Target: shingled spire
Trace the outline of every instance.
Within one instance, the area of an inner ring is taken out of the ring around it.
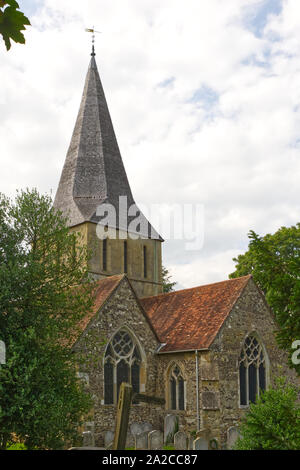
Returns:
[[[69,225],[74,226],[84,222],[93,222],[97,223],[99,219],[96,215],[97,207],[104,202],[113,204],[118,214],[118,206],[119,196],[126,196],[128,207],[132,205],[134,201],[121,156],[107,104],[95,59],[95,54],[93,49],[86,79],[80,107],[55,199],[54,207],[61,210],[69,219]],[[158,234],[152,231],[152,238],[159,238]],[[150,233],[150,223],[146,235]]]

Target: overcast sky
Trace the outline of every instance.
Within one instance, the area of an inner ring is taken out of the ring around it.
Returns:
[[[246,250],[248,243],[247,234],[251,228],[261,234],[273,232],[283,225],[289,226],[300,222],[300,0],[100,0],[19,0],[20,7],[30,18],[32,25],[25,34],[26,46],[15,45],[8,53],[0,39],[1,82],[0,89],[0,191],[13,197],[17,188],[36,187],[43,193],[55,193],[77,115],[90,56],[90,37],[83,29],[94,26],[101,32],[96,39],[96,58],[126,170],[136,202],[162,204],[184,203],[203,204],[205,211],[204,244],[200,251],[186,251],[184,242],[168,240],[164,243],[163,261],[181,288],[227,279],[234,268],[233,257]]]

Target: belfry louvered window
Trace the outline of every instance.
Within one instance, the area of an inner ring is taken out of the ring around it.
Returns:
[[[263,392],[266,388],[266,361],[262,347],[257,339],[253,336],[248,336],[245,341],[243,346],[239,360],[239,371],[240,393],[240,405],[245,406],[249,405],[249,403],[254,403],[261,390]]]
[[[121,328],[114,336],[106,349],[104,364],[104,404],[113,404],[117,402],[121,383],[126,382],[131,384],[134,393],[139,393],[140,389],[140,377],[141,355],[138,347],[127,330]]]
[[[170,371],[170,409],[175,410],[185,410],[185,403],[184,380],[180,368],[175,364]]]

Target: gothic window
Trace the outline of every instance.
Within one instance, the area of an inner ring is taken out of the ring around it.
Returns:
[[[180,368],[175,364],[170,371],[170,381],[169,385],[170,393],[170,408],[173,410],[185,410],[185,405],[184,380],[181,373]]]
[[[119,395],[120,386],[122,382],[131,383],[134,393],[140,393],[140,379],[141,357],[140,352],[138,347],[127,330],[121,329],[116,333],[107,347],[105,355],[104,366],[104,404],[113,404],[117,402]]]
[[[266,363],[262,347],[258,341],[254,336],[248,336],[245,341],[243,346],[239,360],[239,370],[240,392],[240,405],[245,406],[249,405],[249,403],[254,403],[261,390],[264,391],[266,388]]]

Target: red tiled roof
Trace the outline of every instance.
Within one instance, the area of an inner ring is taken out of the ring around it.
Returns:
[[[249,280],[251,276],[251,275],[216,283],[154,296],[141,299],[141,303],[161,342],[166,344],[161,350],[161,352],[166,352],[186,350],[207,349],[211,345],[217,334]]]

